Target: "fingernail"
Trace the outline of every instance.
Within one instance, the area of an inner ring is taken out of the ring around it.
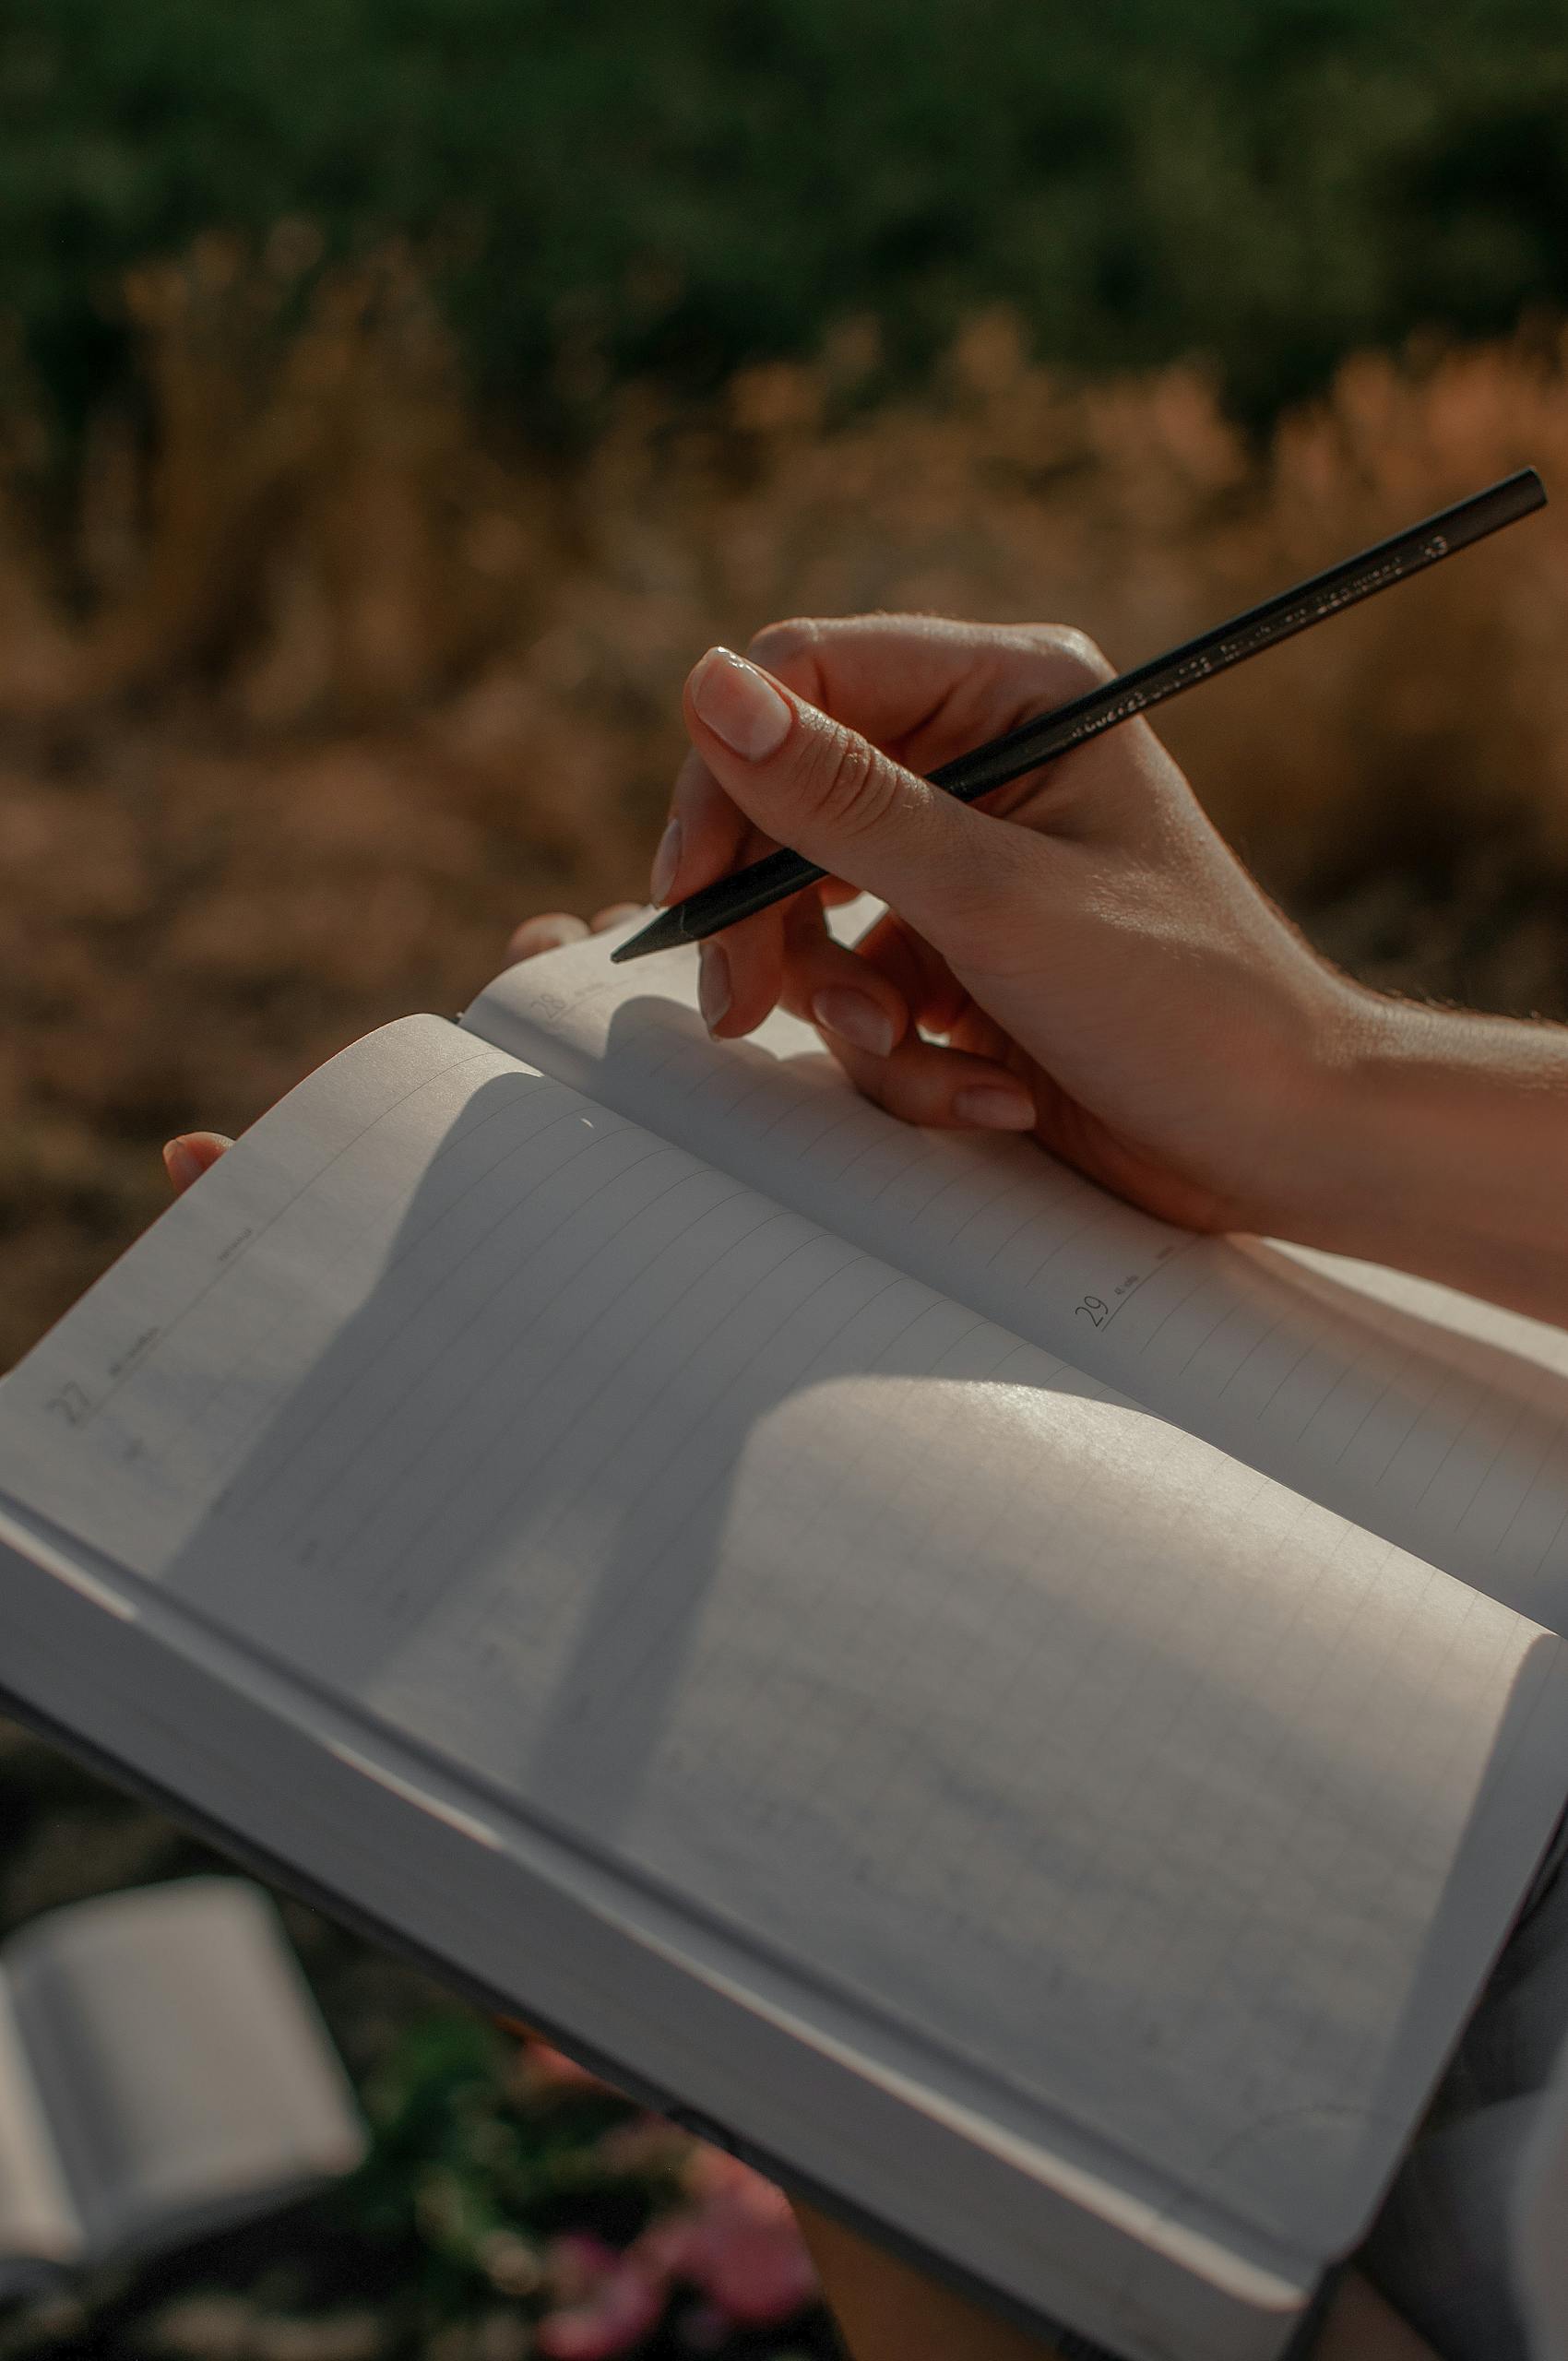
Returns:
[[[681,849],[682,831],[680,820],[672,815],[667,825],[654,856],[650,876],[650,897],[655,904],[663,905],[668,899],[679,864]]]
[[[813,1014],[818,1023],[853,1045],[876,1055],[886,1056],[893,1048],[896,1037],[895,1024],[885,1009],[873,997],[850,987],[826,988],[816,993],[812,1002]]]
[[[969,1086],[956,1093],[954,1110],[962,1121],[983,1127],[1014,1130],[1032,1129],[1037,1115],[1031,1097],[1020,1087],[1016,1089],[997,1086],[985,1085]]]
[[[169,1178],[175,1188],[183,1190],[192,1185],[201,1175],[203,1168],[200,1160],[183,1139],[177,1138],[165,1145],[161,1152]]]
[[[699,944],[699,1008],[705,1023],[710,1031],[722,1018],[730,1007],[731,995],[728,958],[722,948],[713,941],[705,941]]]
[[[703,721],[735,753],[747,761],[760,761],[778,750],[794,718],[790,705],[761,671],[725,647],[710,648],[694,670],[690,682],[693,704]]]

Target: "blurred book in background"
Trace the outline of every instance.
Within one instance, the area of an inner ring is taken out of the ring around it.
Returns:
[[[44,1915],[0,1949],[0,2300],[30,2294],[69,2272],[171,2248],[292,2203],[356,2167],[367,2137],[350,2085],[273,1907],[262,1891],[244,1880],[205,1876],[66,1906]]]

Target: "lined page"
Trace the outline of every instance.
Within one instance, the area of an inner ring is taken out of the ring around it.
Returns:
[[[1203,1240],[1143,1216],[1049,1157],[1032,1141],[916,1130],[859,1097],[807,1026],[778,1010],[744,1042],[710,1042],[697,1012],[695,950],[613,968],[610,952],[643,920],[509,969],[474,1004],[464,1024],[964,1301],[1236,1456],[1555,1630],[1568,1631],[1568,1334],[1421,1282],[1253,1241]],[[831,914],[846,939],[865,923],[862,906]]]
[[[1174,2208],[1244,2220],[1322,2255],[1359,2228],[1487,1965],[1568,1789],[1562,1647],[1508,1612],[1187,1437],[1009,1333],[635,1124],[434,1020],[410,1020],[346,1053],[262,1122],[42,1345],[3,1389],[0,1486],[192,1610],[436,1755],[477,1788],[631,1869],[797,1975],[803,2010],[822,1987],[913,2035],[977,2103],[1002,2087],[1038,2109],[1042,2140],[1066,2117],[1164,2177]]]

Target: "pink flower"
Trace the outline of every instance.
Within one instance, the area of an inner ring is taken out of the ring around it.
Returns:
[[[544,2271],[556,2307],[535,2323],[536,2350],[547,2361],[609,2361],[632,2352],[658,2323],[667,2300],[663,2280],[635,2249],[619,2254],[603,2240],[588,2233],[570,2233],[552,2239],[545,2250]]]
[[[686,2177],[698,2201],[691,2209],[649,2226],[632,2248],[662,2273],[689,2280],[736,2326],[761,2326],[780,2322],[820,2296],[819,2284],[785,2196],[774,2185],[722,2151],[707,2146],[695,2150]]]

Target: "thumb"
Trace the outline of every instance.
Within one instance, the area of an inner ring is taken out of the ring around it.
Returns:
[[[178,1136],[167,1143],[162,1151],[162,1157],[168,1176],[176,1194],[182,1194],[216,1163],[233,1143],[223,1135],[208,1131]]]
[[[1008,905],[1016,900],[1039,846],[1029,832],[979,813],[912,774],[856,732],[811,705],[756,666],[723,647],[707,652],[688,678],[683,706],[693,742],[716,780],[757,828],[823,868],[885,901],[937,946],[947,949],[975,921],[992,934]]]

